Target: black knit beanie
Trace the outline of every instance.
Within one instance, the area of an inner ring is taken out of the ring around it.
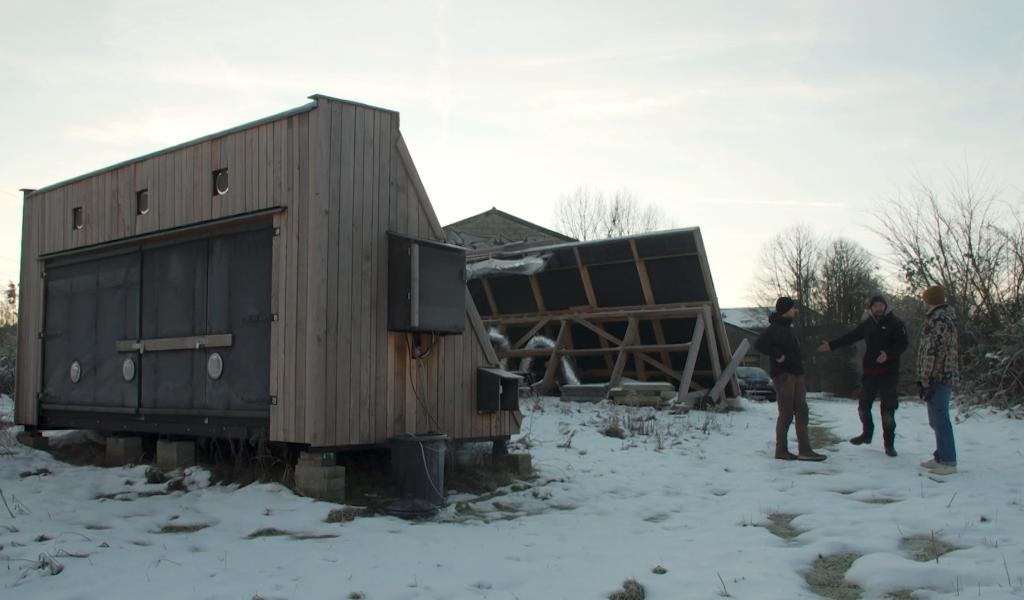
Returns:
[[[792,298],[786,297],[781,297],[776,300],[775,306],[775,312],[779,315],[783,315],[793,308],[795,306],[795,302]]]

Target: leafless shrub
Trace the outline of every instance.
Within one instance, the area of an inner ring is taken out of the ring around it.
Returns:
[[[642,204],[633,193],[627,190],[620,190],[610,194],[579,185],[573,192],[562,196],[556,204],[554,208],[556,228],[566,234],[582,241],[626,236],[673,227],[671,223],[657,206],[652,204]]]

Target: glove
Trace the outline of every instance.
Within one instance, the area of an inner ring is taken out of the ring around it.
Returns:
[[[919,399],[924,400],[926,396],[926,389],[919,380],[916,383]]]

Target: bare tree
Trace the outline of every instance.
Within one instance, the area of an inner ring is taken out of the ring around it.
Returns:
[[[611,194],[600,191],[595,191],[585,186],[579,186],[572,192],[561,197],[554,207],[556,228],[568,235],[583,241],[632,235],[672,227],[658,207],[652,204],[642,204],[633,193],[627,190],[620,190]]]
[[[955,175],[941,193],[934,187],[918,179],[911,189],[899,192],[882,206],[873,230],[885,240],[891,251],[890,260],[898,269],[909,288],[916,291],[931,285],[941,285],[946,289],[950,303],[967,322],[984,330],[1020,320],[1024,315],[1024,218],[1020,207],[1001,201],[998,192],[984,176],[975,176],[966,170],[962,175]]]
[[[862,246],[845,238],[839,238],[832,241],[824,248],[820,265],[820,270],[813,305],[822,315],[826,322],[840,324],[850,324],[860,320],[864,312],[866,300],[874,294],[880,293],[882,286],[877,274],[878,267],[876,258]]]
[[[15,282],[9,282],[0,299],[0,326],[6,326],[11,325],[17,322],[17,310],[18,290]]]
[[[789,296],[795,299],[801,309],[813,306],[820,278],[820,269],[823,253],[823,242],[807,225],[797,224],[772,237],[763,248],[755,281],[754,296],[759,303],[766,306],[772,306],[778,296]],[[802,310],[798,316],[799,323],[803,324],[808,322],[808,311]]]

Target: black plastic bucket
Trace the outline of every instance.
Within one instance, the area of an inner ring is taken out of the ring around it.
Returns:
[[[424,501],[435,507],[444,503],[444,485],[445,458],[448,436],[441,433],[426,433],[424,434],[404,434],[390,438],[392,468],[402,497]]]

